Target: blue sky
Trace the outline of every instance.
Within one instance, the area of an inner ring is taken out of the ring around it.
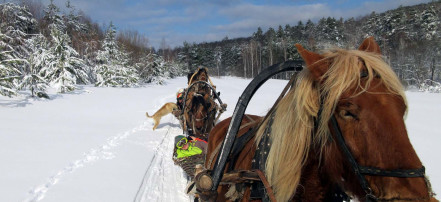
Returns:
[[[158,48],[163,39],[171,47],[182,46],[183,42],[207,42],[220,40],[227,36],[230,38],[250,36],[259,26],[265,31],[270,27],[276,28],[287,24],[296,25],[298,21],[305,21],[309,19],[316,21],[321,18],[331,16],[337,18],[345,18],[362,16],[373,12],[381,12],[396,8],[401,5],[412,5],[429,2],[431,0],[273,0],[152,0],[71,0],[72,4],[78,9],[82,10],[95,21],[101,24],[107,24],[111,21],[120,29],[128,29],[137,30],[148,37],[150,46]],[[57,5],[64,7],[66,0],[54,0]],[[43,0],[46,6],[49,0]]]

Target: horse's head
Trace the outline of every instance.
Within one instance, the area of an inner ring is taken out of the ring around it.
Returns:
[[[190,73],[188,76],[188,83],[189,85],[195,82],[196,81],[208,81],[208,73],[207,68],[199,68],[195,71],[197,72],[192,73],[190,77]]]
[[[211,105],[211,104],[204,99],[204,97],[200,96],[194,96],[192,102],[191,112],[192,116],[192,120],[190,120],[192,125],[193,133],[198,136],[203,135],[209,131],[206,131],[207,127],[207,123],[209,116],[209,109]]]
[[[316,128],[316,136],[322,141],[323,155],[323,169],[327,176],[348,192],[363,200],[371,189],[371,194],[380,200],[429,200],[431,193],[424,177],[404,177],[376,176],[371,173],[364,176],[367,183],[367,190],[361,186],[363,179],[356,175],[342,145],[338,142],[338,125],[346,145],[358,165],[362,167],[370,167],[374,170],[382,170],[386,172],[422,169],[422,164],[410,142],[406,129],[404,118],[407,108],[405,96],[400,82],[390,67],[382,59],[379,47],[372,37],[364,41],[358,50],[337,50],[322,54],[315,53],[305,50],[302,46],[297,45],[298,50],[305,62],[314,82],[318,87],[318,95],[321,101],[319,122]],[[331,120],[333,116],[338,124],[332,125]]]
[[[358,165],[385,171],[401,171],[405,174],[412,175],[410,170],[422,168],[422,164],[412,146],[408,137],[403,117],[407,109],[406,101],[402,85],[392,69],[386,64],[382,58],[379,47],[373,38],[367,38],[357,50],[345,50],[339,49],[320,54],[305,50],[301,45],[296,45],[299,53],[304,60],[307,67],[297,76],[295,87],[287,93],[277,106],[271,128],[271,146],[267,159],[265,169],[268,180],[274,190],[277,200],[286,201],[292,197],[300,187],[305,165],[317,165],[321,183],[329,183],[329,186],[340,186],[348,193],[362,200],[368,192],[379,199],[392,200],[428,200],[431,194],[424,177],[399,177],[360,175],[356,175],[349,160],[349,152]],[[264,122],[257,132],[256,140],[258,143],[265,133],[268,122]],[[342,136],[341,140],[346,142],[348,153],[338,142],[338,129],[333,129],[340,127]],[[361,187],[364,178],[368,186]]]

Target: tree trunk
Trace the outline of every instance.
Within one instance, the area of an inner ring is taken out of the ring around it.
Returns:
[[[271,44],[269,47],[270,57],[270,62],[269,66],[271,66],[273,63],[273,52]]]
[[[244,78],[247,78],[246,73],[246,52],[243,52],[243,61],[244,65],[243,63],[244,67]]]
[[[259,58],[260,56],[259,61],[259,72],[258,72],[259,74],[262,69],[262,48],[263,47],[259,46],[259,52],[260,50]]]
[[[251,78],[255,77],[254,76],[254,53],[251,45],[250,50],[250,56],[251,70]]]
[[[435,57],[432,58],[431,73],[431,85],[433,86],[434,77],[435,67]]]

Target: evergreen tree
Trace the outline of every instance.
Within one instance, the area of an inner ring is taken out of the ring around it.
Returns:
[[[139,78],[138,74],[135,68],[129,65],[128,59],[128,55],[125,51],[120,49],[117,43],[116,38],[116,30],[113,24],[111,22],[107,30],[105,38],[103,44],[103,50],[98,51],[97,58],[97,63],[98,65],[96,71],[97,79],[96,86],[110,86],[114,87],[119,86],[125,86],[123,87],[133,86],[137,85]]]
[[[41,61],[40,55],[35,59],[35,50],[42,51],[44,50],[39,48],[34,49],[33,43],[29,43],[28,34],[36,32],[37,28],[37,22],[29,11],[26,6],[19,6],[15,4],[9,3],[8,4],[0,5],[1,17],[8,20],[1,24],[1,29],[6,31],[4,44],[10,43],[8,48],[6,48],[14,60],[19,62],[8,63],[13,66],[17,70],[13,72],[20,73],[15,75],[16,80],[14,82],[17,89],[25,89],[29,87],[33,96],[35,90],[42,91],[46,88],[46,81],[37,73],[42,67],[34,68],[33,66],[37,59]]]
[[[49,52],[49,44],[46,38],[42,35],[38,34],[27,40],[26,42],[27,48],[28,46],[30,50],[29,56],[27,59],[27,67],[21,76],[23,77],[19,85],[18,89],[28,89],[31,91],[31,95],[34,96],[40,92],[45,92],[48,86],[48,83],[44,77],[41,71],[46,64],[53,59],[53,55]]]
[[[76,11],[74,6],[71,4],[70,0],[68,0],[66,3],[66,7],[69,11],[69,13],[68,14],[63,16],[64,22],[64,23],[66,26],[68,33],[72,34],[75,32],[83,32],[83,33],[87,32],[88,29],[86,25],[80,22],[80,18],[81,16],[76,14],[75,11]],[[72,37],[72,35],[69,36]]]
[[[171,74],[167,73],[169,70],[165,62],[162,57],[154,53],[149,53],[142,58],[143,63],[138,63],[137,66],[143,66],[142,71],[140,71],[141,77],[142,77],[144,82],[147,83],[163,84],[164,80]]]
[[[19,78],[20,73],[21,73],[16,64],[22,62],[22,60],[14,57],[12,53],[12,51],[8,51],[4,50],[7,49],[9,45],[5,43],[3,39],[8,37],[0,32],[0,95],[9,96],[11,96],[16,95],[17,91],[16,90],[16,85],[15,81]]]
[[[54,4],[54,0],[50,0],[50,4],[45,8],[44,13],[44,20],[45,22],[48,26],[50,32],[53,30],[51,29],[56,29],[62,31],[63,33],[66,29],[66,26],[63,20],[63,16],[61,15],[60,14],[60,9]]]
[[[49,50],[49,60],[46,64],[41,70],[46,79],[50,82],[50,84],[58,89],[58,92],[63,93],[75,90],[75,86],[77,82],[85,84],[89,82],[85,70],[86,66],[84,62],[79,56],[77,52],[70,46],[70,39],[68,35],[63,33],[59,30],[55,28],[51,28],[52,44]]]
[[[27,8],[10,3],[5,4],[0,4],[0,18],[5,20],[0,23],[0,29],[7,37],[2,40],[7,40],[9,45],[14,48],[8,49],[14,57],[21,58],[26,58],[28,53],[27,47],[25,45],[25,41],[28,37],[28,33],[29,34],[36,32],[37,26],[37,22]]]
[[[434,6],[430,6],[430,7],[422,12],[420,18],[422,29],[422,34],[425,39],[430,40],[440,34],[436,32],[439,31],[440,21],[438,17],[437,12]]]

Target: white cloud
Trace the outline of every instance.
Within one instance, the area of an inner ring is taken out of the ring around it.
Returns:
[[[183,41],[198,42],[220,40],[226,36],[230,38],[250,36],[259,27],[265,30],[271,27],[275,28],[279,25],[285,26],[285,24],[296,25],[299,20],[304,22],[309,19],[316,21],[323,17],[347,18],[367,15],[373,11],[380,12],[396,8],[400,5],[412,5],[429,2],[431,0],[399,0],[367,1],[358,7],[347,9],[337,8],[341,5],[345,5],[349,0],[324,1],[330,3],[318,3],[314,0],[301,1],[306,4],[297,6],[291,5],[257,5],[252,1],[245,3],[241,0],[139,0],[135,2],[124,0],[71,0],[72,4],[78,9],[82,10],[94,20],[101,24],[113,21],[116,26],[123,29],[134,29],[146,34],[153,46],[158,47],[163,37],[171,47],[182,45]],[[64,8],[65,0],[55,0],[59,8]],[[46,6],[50,0],[43,0]],[[271,4],[269,0],[264,3]]]
[[[296,24],[299,20],[305,21],[309,19],[318,19],[332,14],[332,12],[328,6],[324,4],[313,4],[301,6],[266,6],[247,4],[240,5],[233,8],[221,10],[220,13],[225,16],[232,19],[233,23],[226,25],[222,25],[214,26],[214,29],[218,31],[232,31],[236,30],[243,31],[252,28],[255,30],[260,26],[265,28],[288,24]]]

